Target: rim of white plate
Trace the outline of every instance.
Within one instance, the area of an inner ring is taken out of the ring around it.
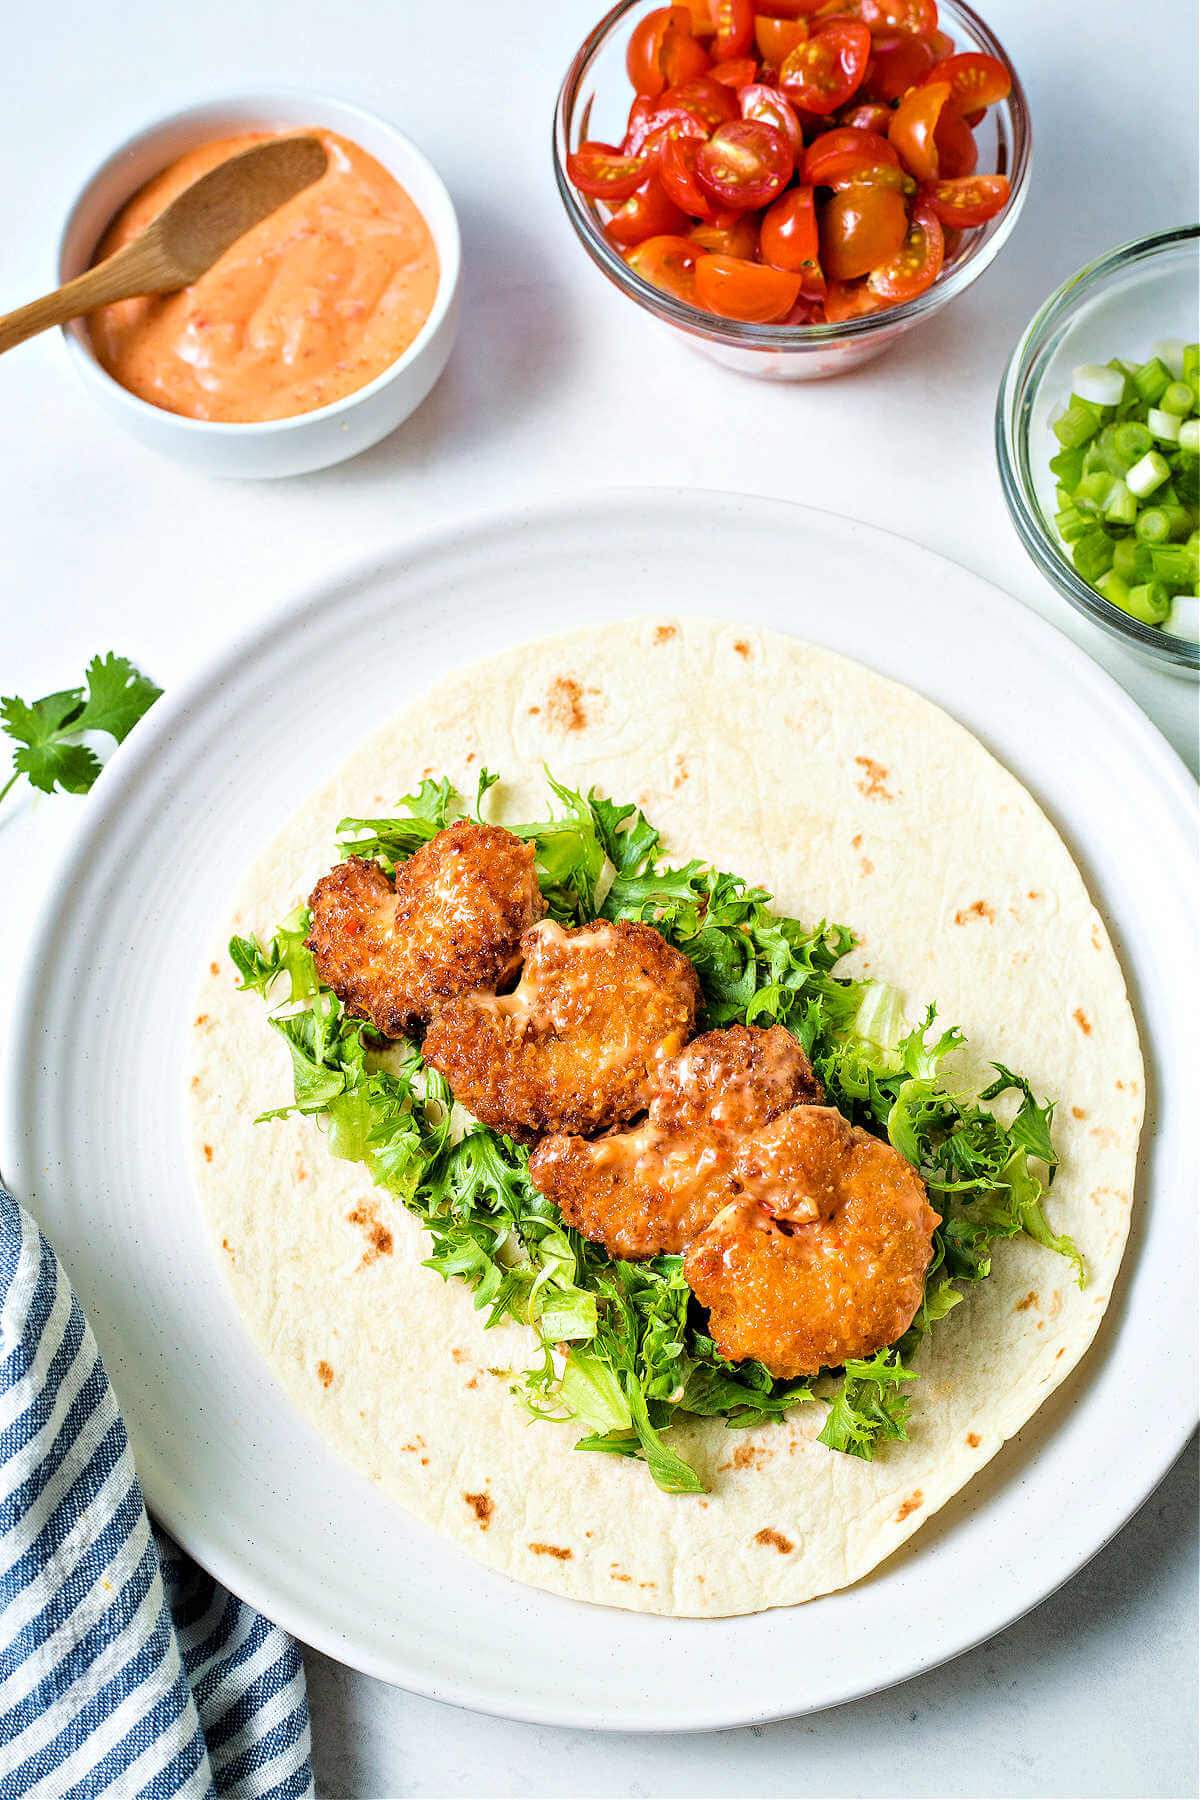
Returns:
[[[388,572],[519,529],[532,533],[592,515],[600,526],[618,513],[655,509],[655,525],[678,510],[758,515],[758,528],[812,526],[877,545],[882,555],[948,565],[986,607],[1003,612],[1007,636],[1059,665],[1111,721],[1134,739],[1144,769],[1152,771],[1180,825],[1194,807],[1194,788],[1183,763],[1128,695],[1071,640],[980,576],[904,538],[834,514],[758,497],[663,488],[605,490],[583,502],[569,498],[525,508],[493,508],[456,525],[447,522],[403,540],[391,559],[372,558],[358,569],[276,609],[228,645],[160,702],[132,738],[111,758],[62,854],[43,916],[33,935],[19,981],[0,1121],[0,1163],[20,1198],[34,1186],[17,1120],[39,1064],[35,1027],[40,972],[52,958],[93,846],[178,728],[213,699],[225,676],[331,609],[350,604]],[[532,1706],[499,1685],[491,1692],[448,1678],[432,1679],[424,1667],[365,1645],[340,1629],[318,1597],[307,1607],[285,1598],[199,1522],[146,1494],[158,1517],[212,1574],[303,1640],[371,1674],[444,1701],[538,1723],[645,1731],[717,1729],[819,1710],[890,1686],[949,1660],[1003,1629],[1047,1597],[1092,1557],[1143,1503],[1185,1444],[1194,1424],[1194,1399],[1185,1380],[1177,1380],[1169,1404],[1158,1411],[1159,1431],[1151,1457],[1131,1458],[1087,1524],[1084,1536],[1029,1593],[1017,1588],[993,1618],[963,1621],[959,1634],[798,1704],[772,1699],[757,1708],[742,1701],[720,1712],[708,1704],[699,1715],[679,1706],[632,1719],[598,1718],[594,1709]],[[1138,1219],[1106,1327],[1066,1389],[1099,1374],[1097,1365],[1114,1354],[1115,1323],[1149,1221]],[[711,1633],[725,1626],[769,1624],[795,1608],[726,1621],[653,1620],[653,1629],[684,1626]],[[1013,1484],[1013,1444],[969,1486]],[[592,1622],[648,1618],[536,1595],[537,1601],[585,1612]],[[917,1540],[917,1549],[939,1530],[935,1520]],[[882,1567],[887,1570],[913,1554],[906,1548]],[[535,1591],[511,1584],[520,1600]],[[1053,1398],[1038,1417],[1054,1410]]]

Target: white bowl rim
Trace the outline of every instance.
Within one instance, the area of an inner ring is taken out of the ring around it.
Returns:
[[[278,103],[311,102],[316,108],[329,108],[363,121],[393,139],[423,170],[445,208],[445,224],[437,228],[426,218],[439,255],[439,277],[433,305],[413,343],[371,381],[324,406],[277,419],[262,421],[215,421],[194,419],[140,398],[107,372],[81,335],[71,331],[72,321],[60,329],[67,349],[85,380],[98,382],[117,403],[137,415],[163,421],[187,435],[211,440],[276,436],[343,415],[394,381],[420,357],[451,309],[459,286],[461,267],[461,235],[452,198],[435,165],[412,139],[384,116],[339,96],[309,89],[280,87],[267,90],[241,91],[198,100],[150,120],[128,135],[96,166],[74,195],[58,238],[55,261],[59,281],[76,216],[100,178],[157,133],[226,108],[260,108],[266,113]]]

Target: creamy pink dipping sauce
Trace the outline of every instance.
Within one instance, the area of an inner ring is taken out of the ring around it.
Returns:
[[[177,293],[118,302],[89,314],[88,327],[97,358],[111,376],[137,397],[176,414],[207,421],[260,422],[311,412],[361,388],[387,369],[415,339],[432,310],[439,279],[437,251],[425,219],[395,178],[362,149],[332,132],[316,130],[330,161],[325,174],[238,240],[199,281]],[[207,144],[175,160],[131,199],[110,225],[96,254],[106,257],[138,234],[181,191],[222,161],[277,133],[249,132]]]

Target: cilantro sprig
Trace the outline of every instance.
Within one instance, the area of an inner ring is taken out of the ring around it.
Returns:
[[[906,1438],[917,1344],[991,1270],[991,1245],[1022,1234],[1073,1261],[1082,1286],[1083,1264],[1071,1239],[1053,1233],[1042,1206],[1055,1169],[1051,1103],[1039,1102],[1024,1078],[997,1063],[995,1080],[979,1095],[957,1094],[942,1067],[963,1041],[958,1030],[937,1031],[932,1006],[918,1026],[907,1029],[895,989],[835,973],[854,939],[844,926],[822,922],[813,929],[773,911],[767,892],[699,861],[667,866],[658,833],[638,809],[589,792],[586,796],[548,779],[558,810],[546,819],[509,828],[535,846],[538,877],[551,916],[573,925],[598,917],[646,922],[691,958],[701,982],[705,1026],[781,1023],[801,1039],[832,1101],[850,1119],[888,1141],[919,1169],[941,1216],[919,1311],[900,1342],[813,1380],[779,1381],[760,1363],[722,1359],[675,1255],[625,1262],[573,1231],[528,1176],[529,1151],[479,1123],[462,1134],[452,1129],[452,1095],[415,1047],[383,1056],[365,1022],[352,1018],[319,979],[304,943],[310,919],[300,907],[265,944],[237,936],[229,950],[243,987],[266,998],[285,980],[288,996],[271,1020],[292,1054],[295,1100],[263,1118],[303,1113],[324,1119],[331,1153],[359,1161],[422,1222],[433,1243],[427,1266],[470,1287],[490,1326],[508,1318],[532,1328],[542,1355],[514,1386],[533,1415],[577,1423],[579,1451],[636,1457],[668,1493],[700,1492],[701,1478],[663,1436],[681,1415],[720,1417],[733,1429],[778,1419],[818,1395],[829,1407],[819,1440],[831,1449],[870,1460],[884,1442]],[[349,818],[339,825],[342,853],[374,857],[389,873],[466,808],[450,783],[427,780],[386,819]],[[1019,1104],[1007,1126],[988,1103],[1015,1092]],[[484,770],[472,810],[476,817],[497,777]]]
[[[93,658],[86,669],[84,685],[49,694],[30,703],[14,696],[0,699],[0,726],[18,745],[12,760],[12,773],[0,791],[0,802],[23,775],[38,790],[49,793],[57,788],[76,795],[88,792],[101,771],[101,761],[91,747],[78,741],[83,732],[105,733],[120,745],[162,692],[129,660],[111,652]]]

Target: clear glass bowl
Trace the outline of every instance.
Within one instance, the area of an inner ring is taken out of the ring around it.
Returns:
[[[1136,362],[1147,359],[1156,340],[1167,338],[1195,339],[1200,298],[1200,226],[1188,226],[1123,245],[1082,269],[1052,294],[1032,320],[1012,354],[1000,391],[996,411],[996,443],[1002,487],[1014,524],[1030,556],[1070,605],[1151,664],[1194,676],[1200,671],[1200,645],[1135,619],[1106,600],[1078,575],[1055,528],[1056,480],[1048,465],[1059,446],[1050,426],[1069,401],[1073,371],[1081,363],[1105,363],[1116,355]]]
[[[962,243],[933,286],[915,299],[886,311],[832,325],[756,325],[722,319],[675,299],[638,276],[605,237],[598,203],[577,192],[566,175],[566,156],[586,139],[621,142],[633,94],[625,68],[625,48],[634,26],[662,0],[620,0],[585,39],[568,70],[558,97],[554,134],[554,165],[560,196],[579,239],[600,270],[639,307],[682,335],[691,346],[737,372],[778,380],[821,378],[843,373],[877,356],[906,332],[956,297],[990,265],[1012,232],[1026,197],[1033,139],[1025,95],[1015,74],[1009,99],[991,108],[977,133],[980,171],[1006,173],[1012,182],[1009,203],[997,217],[963,236]],[[962,51],[982,51],[1012,64],[997,39],[970,8],[956,0],[940,0],[940,23]]]

